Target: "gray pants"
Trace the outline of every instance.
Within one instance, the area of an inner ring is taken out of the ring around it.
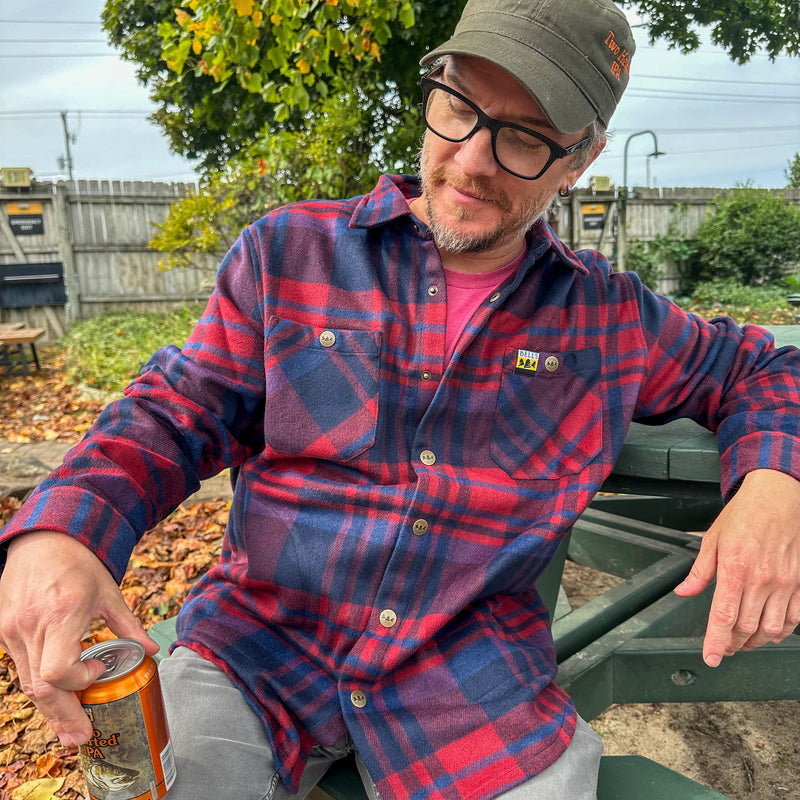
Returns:
[[[178,776],[166,800],[217,800],[230,797],[239,800],[285,800],[304,797],[319,781],[334,761],[353,753],[370,800],[381,800],[349,736],[330,748],[314,747],[302,776],[299,795],[288,794],[275,767],[269,742],[261,722],[237,689],[220,669],[186,648],[178,648],[159,668],[175,755]],[[570,746],[557,762],[543,772],[500,796],[499,800],[595,800],[597,777],[602,747],[600,739],[586,722],[579,718],[576,733]]]

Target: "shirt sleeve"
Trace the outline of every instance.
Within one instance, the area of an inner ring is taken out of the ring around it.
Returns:
[[[666,299],[642,287],[640,296],[649,367],[646,380],[639,394],[634,417],[641,421],[659,423],[682,417],[691,418],[717,434],[721,459],[723,496],[728,500],[748,472],[761,468],[775,469],[800,479],[800,351],[794,347],[775,348],[773,335],[761,326],[750,324],[740,326],[727,316],[707,320],[682,310]]]
[[[0,545],[19,533],[46,530],[69,534],[88,546],[105,564],[117,580],[122,580],[132,549],[144,532],[158,523],[199,487],[200,481],[239,464],[263,446],[263,412],[264,398],[262,290],[252,231],[246,230],[223,261],[209,303],[185,345],[180,349],[172,345],[159,350],[143,368],[142,374],[125,389],[124,397],[106,407],[82,441],[68,453],[62,465],[43,481],[0,534]]]

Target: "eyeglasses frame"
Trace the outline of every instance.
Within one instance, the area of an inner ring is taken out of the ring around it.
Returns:
[[[487,114],[471,100],[460,92],[430,76],[424,76],[420,82],[423,94],[422,103],[423,119],[427,129],[444,140],[456,143],[466,141],[482,128],[490,130],[493,156],[496,162],[504,171],[524,180],[535,180],[541,177],[555,161],[573,154],[590,143],[591,139],[587,137],[572,145],[565,147],[534,130],[518,124],[493,118]],[[521,131],[535,138],[549,147],[550,155],[544,167],[534,176],[523,175],[508,168],[499,159],[497,153],[497,135],[500,128],[510,128]],[[454,96],[464,103],[476,113],[477,119],[475,126],[464,136],[456,139],[444,136],[430,126],[427,120],[427,105],[429,96],[434,89],[440,89]]]

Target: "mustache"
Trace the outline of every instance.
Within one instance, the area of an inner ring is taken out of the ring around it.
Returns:
[[[510,213],[513,208],[513,204],[506,193],[494,187],[489,179],[480,177],[472,178],[456,178],[448,174],[445,166],[438,166],[429,173],[426,183],[431,187],[449,185],[461,192],[477,197],[483,201],[492,203],[499,207],[504,213]]]

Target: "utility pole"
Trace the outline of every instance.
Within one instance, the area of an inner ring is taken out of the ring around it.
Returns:
[[[73,182],[73,174],[72,170],[73,164],[70,143],[71,145],[72,136],[69,131],[67,120],[67,112],[65,111],[60,112],[62,124],[66,152],[65,155],[64,160],[68,175],[69,180]]]

